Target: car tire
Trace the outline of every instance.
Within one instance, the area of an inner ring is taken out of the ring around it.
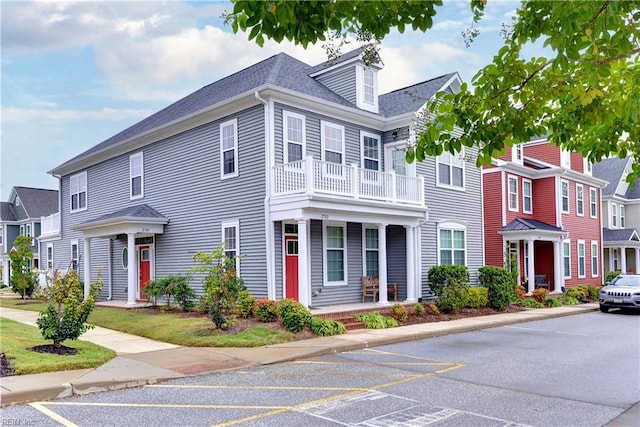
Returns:
[[[608,307],[601,305],[600,306],[600,311],[604,313],[608,313],[609,309]]]

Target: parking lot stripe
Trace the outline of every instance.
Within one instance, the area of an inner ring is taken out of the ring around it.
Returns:
[[[78,427],[78,426],[65,418],[43,406],[42,402],[37,402],[33,403],[29,403],[30,406],[59,423],[66,427]]]

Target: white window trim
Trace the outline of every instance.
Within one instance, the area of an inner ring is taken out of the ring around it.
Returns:
[[[560,161],[560,166],[563,168],[567,169],[571,169],[571,152],[566,150],[561,150]]]
[[[70,212],[73,213],[77,212],[86,211],[88,207],[88,187],[87,171],[82,172],[71,176],[69,182],[69,194]],[[79,195],[83,192],[80,185],[84,180],[85,205],[84,207],[80,207],[73,209],[72,201],[72,197],[74,194],[78,194],[78,207],[80,202],[80,199]],[[72,184],[73,180],[78,180],[78,193],[71,193]]]
[[[564,213],[569,213],[570,211],[570,186],[569,181],[565,180],[561,180],[560,203],[561,212]],[[563,194],[563,184],[566,184],[567,188],[567,197],[566,195],[567,203],[567,208],[565,211],[563,201],[565,197]]]
[[[578,278],[586,278],[586,245],[584,240],[577,240],[577,272]],[[580,274],[581,264],[582,260],[582,268],[583,272],[584,273]],[[582,247],[582,256],[580,256],[580,247]]]
[[[591,277],[599,277],[600,263],[599,241],[593,240],[591,242]],[[596,260],[597,262],[597,270],[595,274],[594,275],[593,265],[593,261]],[[595,253],[594,250],[594,245],[595,247]]]
[[[143,152],[139,152],[134,154],[130,155],[129,160],[129,173],[130,175],[129,180],[130,200],[134,200],[144,198],[144,161]],[[133,195],[133,179],[139,176],[141,180],[141,193],[138,195]],[[140,158],[140,175],[133,175],[132,166],[133,160]]]
[[[522,178],[522,209],[523,213],[525,213],[532,214],[533,212],[532,182],[530,179]],[[525,192],[525,183],[529,183],[529,193],[528,196]],[[530,209],[527,210],[526,207],[525,199],[529,198],[529,203]]]
[[[221,241],[224,245],[225,241],[225,228],[235,228],[236,244],[235,253],[236,251],[236,276],[240,278],[240,236],[239,219],[224,221],[221,224]]]
[[[128,269],[128,247],[126,246],[122,248],[121,261],[122,269],[125,271],[129,270]],[[127,265],[125,265],[125,260],[127,260]]]
[[[567,239],[562,241],[562,246],[563,250],[562,251],[563,261],[562,265],[563,271],[563,277],[566,279],[571,279],[572,266],[571,261],[571,243],[570,239]],[[565,276],[564,265],[564,258],[568,256],[569,262],[569,274]],[[565,254],[564,249],[564,244],[568,244],[569,249],[568,250],[568,254]]]
[[[587,175],[592,176],[592,163],[587,159],[589,158],[583,158],[583,173]]]
[[[464,159],[463,159],[461,164],[463,185],[461,186],[457,186],[452,184],[448,184],[440,183],[439,176],[439,166],[441,163],[441,156],[436,156],[436,164],[435,173],[436,171],[435,183],[437,187],[445,188],[454,190],[459,191],[466,191],[466,185],[467,181],[466,176],[466,167]],[[450,153],[452,160],[454,156],[458,156],[460,158],[464,158],[465,151],[463,146],[459,153],[453,154]],[[450,169],[451,182],[453,182],[453,175],[452,171],[453,167],[452,163],[442,163],[448,165]]]
[[[464,231],[465,235],[465,245],[464,249],[465,255],[464,265],[467,266],[468,264],[468,251],[467,246],[468,240],[467,229],[466,225],[453,221],[444,221],[439,223],[438,222],[437,233],[437,265],[442,265],[441,260],[441,251],[440,232],[441,230]],[[455,260],[452,253],[452,262]],[[452,245],[453,243],[453,232],[452,234]]]
[[[595,188],[589,187],[590,204],[589,208],[590,212],[590,217],[593,218],[597,218],[598,205],[597,200],[597,191]],[[595,216],[593,213],[592,206],[595,207]]]
[[[230,178],[237,177],[239,173],[238,168],[238,130],[237,119],[233,119],[224,122],[220,124],[219,128],[220,150],[220,179],[225,179]],[[233,126],[234,134],[234,144],[231,149],[223,150],[223,129],[229,126]],[[234,154],[234,172],[226,174],[224,172],[224,152],[233,150]]]
[[[72,269],[73,261],[74,260],[73,255],[73,247],[75,244],[76,248],[76,256],[77,254],[76,263],[76,270],[80,269],[79,268],[79,258],[80,260],[79,247],[78,240],[74,240],[76,239],[70,241],[70,261],[69,268]]]
[[[377,171],[381,171],[382,167],[381,151],[382,151],[381,137],[378,135],[364,131],[360,131],[360,141],[361,151],[360,149],[361,157],[361,168],[365,170],[365,160],[374,160],[378,162],[378,167]],[[378,156],[376,159],[368,157],[365,157],[365,147],[364,143],[365,137],[368,137],[377,140],[378,148]],[[371,170],[370,168],[366,170]]]
[[[362,276],[366,276],[367,274],[366,255],[368,251],[378,251],[378,265],[380,261],[379,253],[380,255],[379,238],[379,229],[377,225],[367,224],[362,224],[362,261],[363,259],[362,266],[363,264],[362,272]],[[374,229],[378,231],[378,249],[368,249],[366,246],[366,229]],[[379,270],[379,264],[378,266],[378,272]]]
[[[618,211],[617,204],[615,203],[611,203],[610,227],[611,228],[618,228]]]
[[[19,226],[19,233],[21,236],[25,236],[26,234],[25,229],[25,225],[23,224]]]
[[[393,161],[393,153],[397,151],[404,151],[406,155],[406,148],[407,144],[406,141],[399,141],[394,143],[388,143],[384,144],[385,165],[384,169],[387,172],[395,171]],[[408,163],[407,164],[405,160],[406,170],[406,176],[411,177],[416,177],[416,162]]]
[[[288,118],[294,118],[298,119],[302,121],[302,160],[306,159],[306,118],[304,115],[284,110],[283,109],[283,120],[282,124],[283,142],[284,147],[283,148],[283,163],[288,163],[289,154],[288,151],[288,146],[289,142],[288,137]],[[298,145],[299,142],[295,141],[290,141]]]
[[[373,68],[360,63],[356,69],[356,78],[357,106],[362,109],[371,112],[378,113],[378,92],[377,71]],[[373,103],[365,101],[365,79],[364,77],[365,69],[370,69],[373,74],[372,76],[373,80]]]
[[[46,262],[47,270],[51,271],[53,270],[54,262],[54,248],[53,243],[48,243],[46,246]],[[51,249],[51,257],[49,257],[49,249]]]
[[[520,143],[518,144],[514,144],[512,147],[512,162],[520,164],[523,164],[523,145],[524,144]]]
[[[585,200],[584,193],[584,186],[581,184],[576,184],[576,215],[582,217],[584,217],[584,210],[585,206],[584,201]],[[582,194],[582,198],[580,200],[579,196],[580,192]],[[579,211],[581,205],[582,207],[582,212]],[[578,190],[580,189],[581,191]]]
[[[620,228],[624,229],[626,226],[626,210],[625,205],[621,204],[619,206],[619,220]]]
[[[322,161],[327,161],[325,157],[325,151],[328,151],[341,154],[341,163],[339,164],[345,165],[345,127],[334,123],[322,120],[321,123],[321,155]],[[341,131],[341,152],[333,150],[329,150],[325,148],[325,128],[327,127],[333,128]]]
[[[334,287],[339,286],[348,286],[348,257],[347,246],[348,242],[347,229],[347,222],[338,222],[324,221],[323,226],[323,280],[324,286]],[[344,230],[343,254],[344,274],[344,281],[328,281],[327,256],[327,226],[342,227]]]
[[[507,188],[508,206],[508,210],[514,212],[519,212],[519,181],[517,176],[513,175],[507,175]],[[511,190],[511,182],[515,180],[515,194]],[[515,200],[515,206],[512,206],[512,196],[515,195],[514,202]]]
[[[0,224],[0,251],[5,252],[6,252],[3,247],[4,241],[4,225],[2,224]]]

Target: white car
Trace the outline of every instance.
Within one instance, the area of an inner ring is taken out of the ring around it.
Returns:
[[[599,295],[599,299],[600,311],[607,313],[612,308],[619,308],[623,310],[631,309],[640,310],[640,275],[621,274],[615,277],[613,280],[600,290]]]

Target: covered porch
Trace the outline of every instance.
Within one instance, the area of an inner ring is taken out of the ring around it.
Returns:
[[[640,236],[636,229],[613,229],[603,228],[604,264],[607,272],[618,271],[624,274],[640,274]]]

